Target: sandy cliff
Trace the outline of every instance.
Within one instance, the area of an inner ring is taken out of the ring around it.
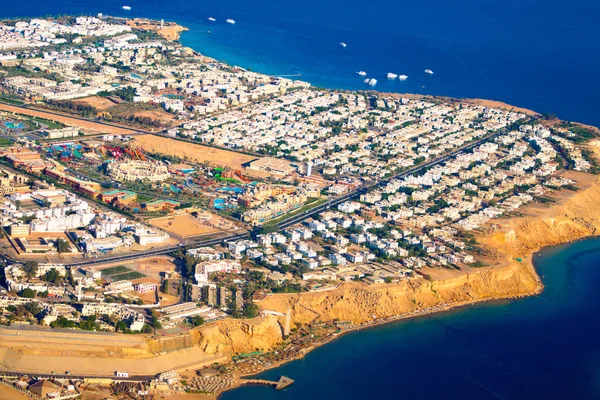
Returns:
[[[271,316],[248,320],[226,319],[202,327],[177,336],[152,339],[148,340],[148,353],[169,352],[197,346],[208,355],[231,355],[259,350],[269,349],[275,344],[282,340],[282,328],[275,317]]]
[[[526,256],[544,247],[573,241],[581,238],[598,235],[600,227],[600,180],[596,177],[591,177],[580,173],[579,180],[581,189],[560,201],[554,206],[534,211],[534,216],[528,215],[523,217],[502,221],[498,231],[479,240],[499,256],[507,260]]]
[[[494,232],[480,236],[478,240],[490,254],[495,266],[471,270],[461,275],[446,279],[430,281],[423,279],[405,281],[395,285],[375,285],[345,284],[335,290],[326,292],[283,295],[274,295],[259,303],[262,309],[284,312],[291,307],[293,323],[307,323],[318,318],[322,321],[340,320],[360,323],[376,317],[397,315],[420,308],[426,308],[448,303],[458,304],[468,302],[528,295],[541,291],[541,284],[531,264],[531,254],[543,247],[567,242],[597,234],[600,228],[600,179],[584,174],[573,174],[569,177],[577,180],[581,189],[577,192],[560,192],[557,203],[550,206],[538,205],[527,211],[525,216],[497,221],[499,228]],[[516,258],[523,258],[520,263]]]
[[[298,295],[277,295],[269,297],[260,303],[261,308],[283,312],[290,306],[292,311],[293,322],[304,324],[318,318],[322,321],[340,320],[361,323],[372,319],[397,315],[416,310],[449,303],[458,304],[468,302],[528,295],[538,290],[539,284],[536,276],[532,270],[522,265],[512,264],[508,267],[484,268],[448,279],[431,281],[421,278],[390,285],[367,285],[348,283],[335,290],[317,293],[306,293]]]
[[[273,295],[258,303],[261,309],[284,313],[290,308],[293,325],[304,324],[314,321],[329,321],[336,320],[360,323],[383,317],[394,316],[431,307],[459,305],[472,302],[529,295],[540,291],[542,286],[531,264],[531,253],[543,247],[598,234],[600,227],[600,179],[584,174],[572,174],[581,188],[578,192],[563,191],[558,194],[558,202],[550,206],[537,204],[529,208],[523,217],[495,221],[496,228],[478,238],[478,243],[490,254],[487,259],[491,266],[453,272],[446,270],[431,274],[432,279],[418,278],[387,285],[369,285],[358,283],[345,283],[333,291]],[[118,342],[129,338],[121,335],[84,336],[81,343],[72,339],[83,333],[72,333],[67,341],[54,336],[65,334],[47,330],[39,340],[60,340],[60,351],[43,346],[35,346],[31,339],[24,345],[23,338],[7,330],[0,346],[0,368],[31,370],[35,366],[45,365],[54,368],[71,359],[73,371],[89,369],[89,359],[94,358],[97,371],[108,372],[115,362],[127,362],[131,371],[146,372],[147,359],[163,352],[161,365],[171,365],[171,369],[201,361],[211,363],[217,359],[225,359],[234,354],[271,349],[283,340],[282,324],[284,318],[271,316],[248,320],[225,319],[190,331],[181,335],[144,340],[141,336],[133,337],[125,344]],[[89,341],[98,338],[97,349]],[[86,359],[79,356],[80,351],[86,351]],[[82,361],[85,365],[77,366],[75,361]],[[112,351],[108,358],[106,354],[109,347]],[[31,335],[39,335],[39,332],[30,331]],[[11,358],[10,353],[19,357]]]

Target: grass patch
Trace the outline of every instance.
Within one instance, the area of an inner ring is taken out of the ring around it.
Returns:
[[[139,279],[145,277],[145,275],[141,273],[135,271],[131,271],[126,273],[113,275],[109,278],[114,281],[127,280],[132,280]]]
[[[103,277],[113,282],[117,281],[126,280],[133,280],[145,277],[145,275],[141,273],[136,271],[132,271],[132,270],[124,266],[117,266],[113,267],[107,268],[101,271]]]
[[[21,105],[25,104],[23,101],[0,96],[0,102],[1,102],[14,105]]]
[[[10,146],[14,143],[11,139],[0,137],[0,147],[6,146]]]
[[[295,210],[273,219],[268,221],[262,225],[263,228],[275,225],[282,221],[297,215],[305,212],[317,206],[326,202],[328,200],[325,198],[313,198],[308,201],[305,205]]]
[[[48,129],[60,129],[65,127],[65,125],[61,124],[61,123],[46,119],[37,117],[31,117],[31,120],[47,126]]]
[[[108,268],[101,270],[102,276],[109,276],[121,274],[129,271],[131,270],[124,266],[118,266],[114,267]]]
[[[138,201],[140,204],[148,202],[154,199],[154,197],[147,195],[142,194],[138,194]]]

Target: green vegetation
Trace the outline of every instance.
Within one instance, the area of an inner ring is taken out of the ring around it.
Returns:
[[[21,65],[17,65],[15,66],[4,66],[0,67],[0,70],[6,71],[6,77],[22,76],[30,78],[42,78],[51,80],[59,83],[63,81],[62,77],[56,73],[49,73],[42,70],[38,67],[32,67]]]
[[[76,114],[86,118],[92,118],[96,116],[97,110],[93,107],[89,105],[70,101],[58,100],[47,100],[46,103],[50,108],[62,111],[68,113],[72,114]]]
[[[56,269],[52,268],[51,270],[46,273],[43,277],[43,280],[54,284],[59,285],[63,282],[64,277],[63,277],[58,273]]]
[[[281,216],[268,221],[262,225],[262,230],[269,229],[269,227],[276,226],[280,222],[287,219],[300,214],[320,205],[326,202],[327,199],[310,198],[304,206],[285,214]]]
[[[115,267],[108,268],[101,270],[102,277],[103,276],[108,276],[115,275],[123,273],[130,271],[127,267],[123,266],[117,266]]]
[[[126,86],[128,87],[121,88],[115,91],[102,91],[98,93],[99,96],[106,97],[113,97],[111,96],[117,97],[123,100],[128,102],[132,102],[135,95],[135,88],[134,88],[130,86]]]
[[[145,275],[136,271],[132,271],[132,270],[124,266],[118,266],[114,267],[108,268],[101,271],[103,277],[112,281],[129,280],[133,280],[141,278],[145,276]]]
[[[5,95],[0,95],[0,102],[6,103],[14,105],[22,105],[25,103],[19,99],[8,97]]]
[[[257,317],[260,313],[260,310],[258,306],[254,303],[250,302],[245,305],[241,315],[245,318],[253,318]]]
[[[121,274],[113,275],[109,278],[114,281],[127,280],[133,280],[143,278],[145,275],[136,271],[132,271],[127,273]]]

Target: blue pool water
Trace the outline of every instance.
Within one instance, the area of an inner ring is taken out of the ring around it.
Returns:
[[[18,123],[6,121],[2,123],[6,129],[17,130],[25,128],[25,125],[22,123]]]
[[[220,188],[216,190],[219,191],[223,191],[234,192],[238,194],[241,194],[245,192],[244,189],[237,187],[223,187],[225,188]]]

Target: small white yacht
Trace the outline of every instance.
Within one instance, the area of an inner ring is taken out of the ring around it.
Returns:
[[[344,48],[347,47],[347,44],[343,42],[340,42],[339,45]]]
[[[399,76],[399,80],[403,81],[407,79],[408,77],[408,75],[402,75],[404,74],[400,75]]]
[[[212,17],[208,17],[208,21],[215,22],[216,20],[216,19]]]
[[[230,24],[235,24],[236,21],[232,19],[227,19],[226,22]]]
[[[365,76],[368,74],[364,71],[359,71],[358,70],[357,75],[361,76]]]
[[[131,9],[131,7],[126,5],[122,7],[123,10],[130,11]]]
[[[372,86],[375,86],[377,84],[377,80],[373,78],[372,78],[368,80],[368,84]]]
[[[398,76],[397,74],[389,72],[386,76],[388,79],[392,79],[392,80],[397,78]]]
[[[424,72],[427,74],[433,75],[435,73],[430,69],[426,69]]]

